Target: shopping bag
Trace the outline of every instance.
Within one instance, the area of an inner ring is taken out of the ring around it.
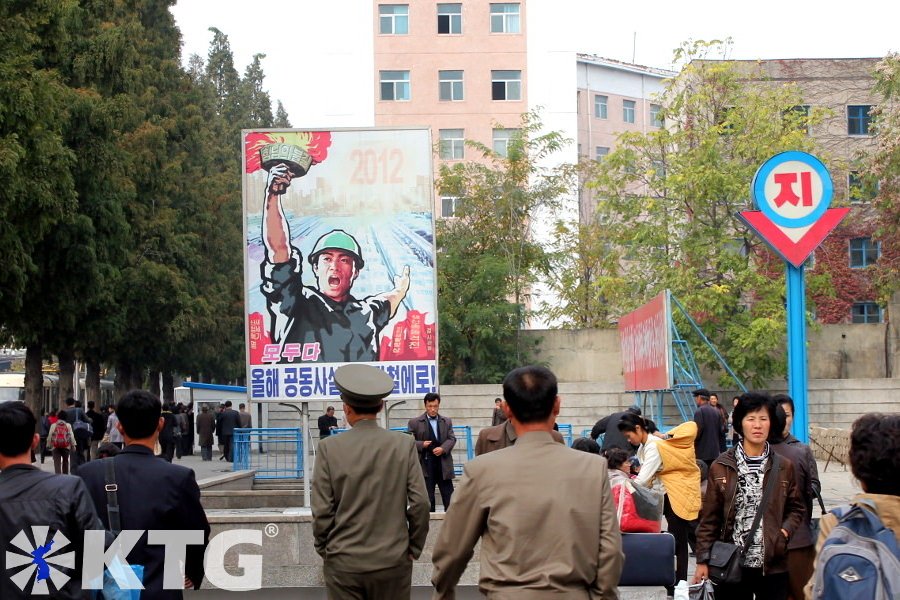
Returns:
[[[640,492],[654,492],[636,486],[629,481],[614,485],[612,489],[614,502],[616,502],[620,531],[630,533],[659,533],[661,529],[660,523],[661,511],[654,513],[654,501],[650,496],[641,494]],[[646,518],[655,514],[656,518]]]
[[[689,586],[689,600],[715,600],[714,587],[713,583],[708,578],[700,583]]]
[[[91,594],[91,600],[140,600],[142,589],[121,589],[116,579],[116,575],[124,581],[127,577],[122,570],[130,568],[139,582],[143,583],[144,569],[143,565],[129,565],[114,558],[109,565],[103,572],[103,587],[99,590],[93,590]]]

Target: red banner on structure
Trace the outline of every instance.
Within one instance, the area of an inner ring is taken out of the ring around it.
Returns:
[[[619,331],[626,391],[666,390],[672,388],[671,349],[671,318],[668,291],[662,293],[646,304],[621,318],[618,327]]]

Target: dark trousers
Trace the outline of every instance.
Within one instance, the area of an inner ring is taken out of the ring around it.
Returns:
[[[440,493],[445,512],[449,507],[453,490],[453,484],[451,479],[444,479],[440,459],[432,456],[426,460],[426,469],[425,483],[430,503],[430,508],[431,512],[435,512],[436,508],[436,501],[434,488],[436,484]]]
[[[667,522],[668,532],[672,534],[675,539],[676,567],[676,581],[687,580],[688,566],[688,547],[694,548],[696,544],[696,539],[695,532],[697,521],[688,521],[675,514],[671,505],[667,494],[664,499],[664,514]]]
[[[212,461],[212,445],[207,446],[201,446],[201,457],[203,461]]]
[[[815,550],[814,545],[802,548],[788,550],[787,557],[788,564],[789,592],[789,596],[794,600],[803,600],[804,596],[804,587],[811,578],[814,572]]]
[[[220,440],[223,446],[223,453],[226,461],[231,462],[233,461],[233,435],[228,435],[224,434],[220,436]]]
[[[363,573],[347,572],[334,569],[326,559],[323,571],[328,600],[394,600],[411,598],[411,587],[412,561],[398,567]]]
[[[69,474],[69,466],[70,450],[67,448],[53,448],[52,453],[54,465],[54,470],[56,474]]]
[[[743,568],[741,582],[734,584],[721,584],[715,587],[715,597],[730,600],[786,600],[788,593],[788,577],[787,573],[770,574],[763,577],[761,568]]]
[[[169,438],[164,440],[160,439],[159,441],[161,449],[161,453],[160,456],[170,463],[172,462],[174,456],[175,446],[176,442],[174,438]]]

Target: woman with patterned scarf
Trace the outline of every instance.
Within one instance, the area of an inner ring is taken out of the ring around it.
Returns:
[[[738,584],[721,584],[716,586],[716,597],[731,600],[786,600],[788,587],[787,564],[787,542],[801,522],[804,514],[804,504],[795,483],[793,463],[781,457],[777,472],[773,472],[773,453],[769,446],[768,439],[776,421],[776,405],[767,395],[748,393],[741,396],[733,414],[734,428],[742,438],[737,445],[719,456],[710,467],[707,490],[703,501],[697,533],[697,567],[694,578],[695,583],[707,578],[710,549],[716,540],[743,546],[742,579]],[[761,506],[763,491],[770,477],[777,477],[774,491],[765,506]],[[761,523],[752,539],[745,539],[759,510],[763,511]]]

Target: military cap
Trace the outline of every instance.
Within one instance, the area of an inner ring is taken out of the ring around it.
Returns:
[[[375,407],[387,396],[392,392],[394,385],[393,379],[382,370],[375,367],[364,364],[355,363],[342,366],[334,371],[334,383],[341,393],[342,400],[351,406],[366,408]]]

